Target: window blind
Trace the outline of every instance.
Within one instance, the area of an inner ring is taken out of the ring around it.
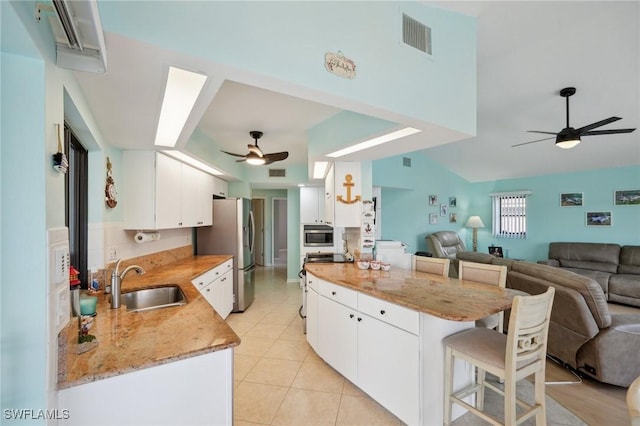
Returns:
[[[492,233],[495,238],[512,238],[523,239],[527,237],[527,197],[532,193],[529,191],[516,191],[518,192],[498,193],[489,194],[492,198]]]

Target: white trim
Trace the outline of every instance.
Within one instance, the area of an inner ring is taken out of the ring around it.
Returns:
[[[502,192],[489,193],[489,196],[493,197],[498,196],[520,196],[524,195],[527,196],[532,194],[532,191],[528,190],[524,190],[520,191]]]

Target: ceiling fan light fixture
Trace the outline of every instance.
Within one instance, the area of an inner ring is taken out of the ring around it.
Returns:
[[[558,135],[556,139],[556,146],[557,146],[563,149],[569,149],[574,147],[580,143],[581,141],[580,136],[576,135],[568,135],[570,136],[562,135]]]
[[[247,164],[255,165],[264,165],[266,161],[264,157],[258,155],[252,152],[251,152],[247,155],[246,160]]]

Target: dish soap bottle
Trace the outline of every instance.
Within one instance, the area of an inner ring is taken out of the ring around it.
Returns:
[[[97,279],[97,274],[98,270],[96,266],[92,266],[91,269],[91,282],[90,289],[94,292],[98,292],[100,287],[99,282]]]

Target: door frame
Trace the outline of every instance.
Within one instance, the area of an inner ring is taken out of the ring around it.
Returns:
[[[284,201],[286,206],[287,198],[285,197],[273,197],[271,201],[271,231],[272,235],[271,242],[271,264],[275,266],[275,224],[277,219],[275,213],[276,209],[275,208],[276,201]],[[288,244],[286,240],[285,242],[288,250]],[[288,210],[287,215],[288,217]]]
[[[266,266],[265,251],[265,243],[266,235],[265,224],[265,220],[266,208],[265,210],[266,198],[264,197],[252,197],[252,211],[253,209],[253,200],[262,200],[262,213],[261,211],[262,223],[260,224],[262,227],[262,234],[261,241],[262,245],[261,247],[255,246],[254,250],[258,249],[262,250],[262,262],[264,263],[259,266]],[[256,265],[259,265],[257,261],[257,257],[254,251],[254,258]],[[256,235],[258,235],[257,226],[258,228],[258,224],[256,221],[255,225],[256,229]],[[255,210],[254,212],[254,218],[256,217]]]

